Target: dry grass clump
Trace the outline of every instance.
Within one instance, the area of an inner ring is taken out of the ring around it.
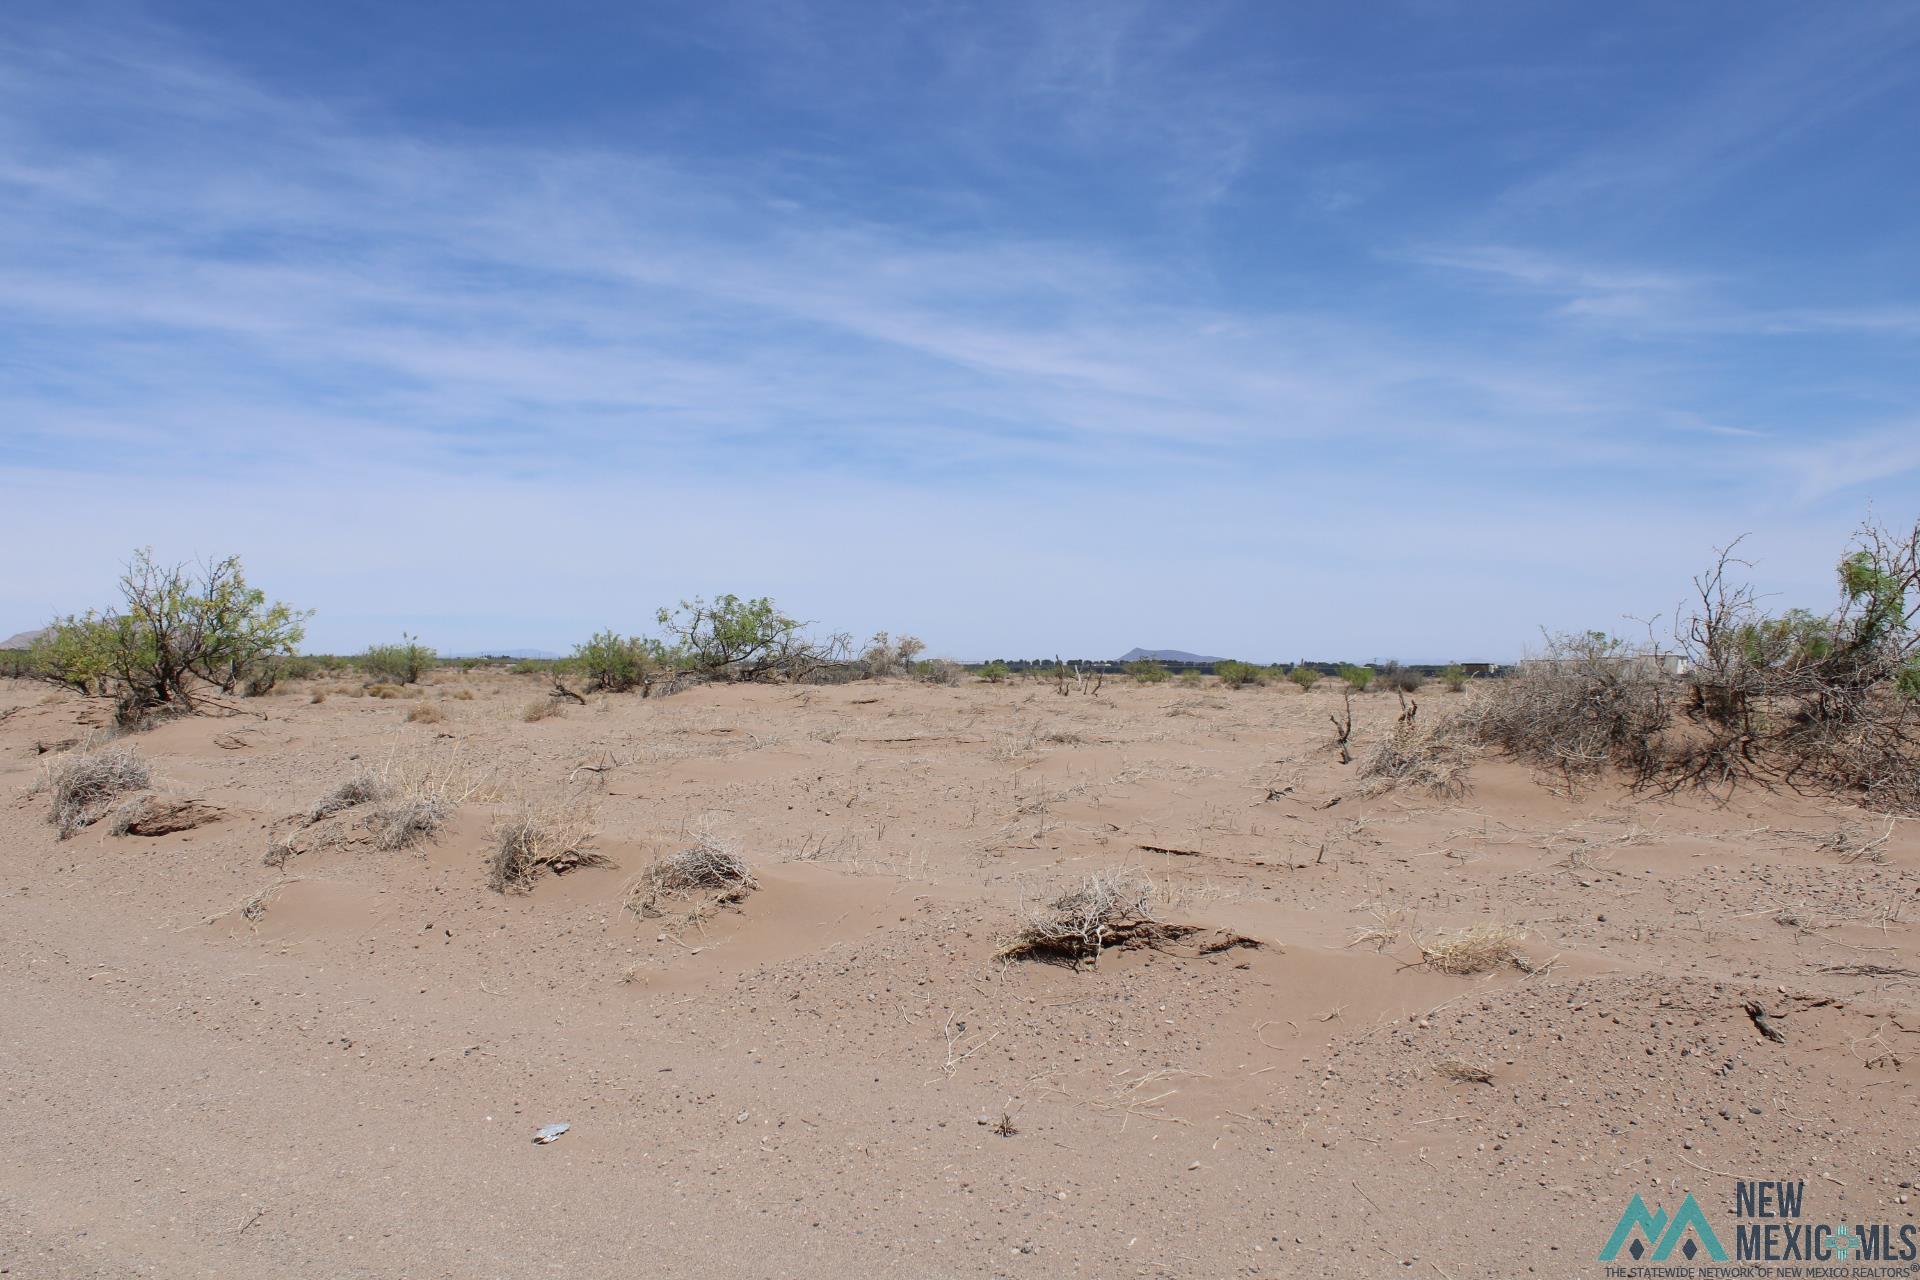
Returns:
[[[1521,957],[1520,944],[1527,936],[1524,931],[1514,926],[1494,923],[1474,926],[1461,930],[1436,935],[1418,942],[1424,964],[1440,972],[1458,976],[1478,975],[1517,962]]]
[[[435,724],[444,722],[447,717],[442,709],[431,703],[422,703],[410,709],[406,716],[406,720],[411,723]]]
[[[377,848],[390,851],[403,849],[434,836],[451,816],[457,806],[444,789],[426,786],[401,791],[369,812],[367,822]]]
[[[391,789],[381,776],[368,771],[362,771],[338,785],[307,812],[307,825],[314,825],[350,808],[386,799]]]
[[[316,705],[324,703],[328,696],[325,690],[316,689],[310,694],[309,702]]]
[[[1067,960],[1076,967],[1092,967],[1101,950],[1161,925],[1151,906],[1157,890],[1149,878],[1127,869],[1088,874],[1079,884],[1046,903],[1029,907],[1020,928],[996,951],[996,958],[1054,958]]]
[[[1464,796],[1470,789],[1467,776],[1472,762],[1468,747],[1447,723],[1427,725],[1410,716],[1400,721],[1363,764],[1359,776],[1368,782],[1367,794],[1376,794],[1398,787],[1420,788],[1437,797],[1455,799]]]
[[[521,720],[530,723],[564,715],[564,706],[560,701],[550,698],[542,698],[526,705],[522,710]]]
[[[496,818],[491,832],[493,848],[488,861],[488,885],[499,893],[529,891],[542,868],[560,875],[581,867],[609,865],[610,859],[588,847],[597,833],[592,813],[575,798],[547,804],[523,797],[512,811]]]
[[[462,687],[446,695],[453,700],[468,701],[474,700],[475,695],[471,688]]]
[[[151,781],[151,768],[132,748],[123,746],[109,746],[93,752],[63,757],[48,766],[41,784],[52,796],[49,821],[58,828],[60,839],[66,839],[105,816],[122,796],[148,788]]]

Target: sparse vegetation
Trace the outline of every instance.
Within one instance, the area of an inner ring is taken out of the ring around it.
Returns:
[[[1377,675],[1378,682],[1383,689],[1404,693],[1418,692],[1424,682],[1424,677],[1418,672],[1401,664],[1395,659],[1383,664]]]
[[[925,682],[939,685],[950,686],[959,684],[965,675],[965,669],[959,663],[943,658],[935,658],[922,661],[916,664],[914,670],[916,677]]]
[[[151,784],[151,768],[130,746],[110,745],[94,751],[62,757],[48,765],[41,786],[51,794],[51,805],[48,820],[58,828],[59,838],[65,840],[104,817],[123,796],[146,789]]]
[[[1468,678],[1465,668],[1457,663],[1446,665],[1438,674],[1438,678],[1446,690],[1451,693],[1459,693],[1464,692]]]
[[[1125,671],[1139,684],[1156,684],[1164,682],[1169,679],[1169,671],[1163,663],[1148,659],[1144,659],[1126,664]]]
[[[998,660],[988,662],[980,668],[978,673],[981,679],[989,683],[996,684],[1006,683],[1010,675],[1010,670],[1006,663]]]
[[[565,704],[560,700],[550,697],[544,697],[527,704],[523,707],[520,718],[526,723],[533,723],[565,715]]]
[[[1365,693],[1372,683],[1375,673],[1370,667],[1343,665],[1338,668],[1339,677],[1346,682],[1353,692]]]
[[[438,724],[446,720],[446,714],[437,704],[423,702],[409,709],[405,719],[410,723]]]
[[[1315,669],[1303,663],[1298,663],[1286,673],[1286,678],[1304,691],[1312,688],[1321,678],[1321,674]]]

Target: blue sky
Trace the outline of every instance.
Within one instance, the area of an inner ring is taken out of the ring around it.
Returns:
[[[409,628],[443,649],[567,645],[596,627],[644,628],[656,605],[695,593],[767,594],[830,629],[911,631],[960,658],[1172,646],[1265,659],[1512,657],[1545,627],[1613,627],[1671,610],[1713,547],[1746,532],[1758,580],[1784,604],[1829,602],[1832,564],[1862,516],[1910,522],[1920,501],[1920,4],[876,4],[57,3],[11,0],[0,20],[0,633],[107,600],[117,565],[139,544],[171,559],[238,551],[258,584],[318,611],[309,648],[351,649]]]

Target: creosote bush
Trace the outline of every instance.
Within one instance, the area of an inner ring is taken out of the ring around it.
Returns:
[[[1321,673],[1315,669],[1303,663],[1298,663],[1286,673],[1286,679],[1298,686],[1304,691],[1312,688],[1321,678]]]
[[[1011,674],[1010,669],[1005,662],[995,660],[985,664],[980,668],[978,673],[981,679],[988,683],[995,684],[1001,684],[1006,682]]]
[[[1369,688],[1373,681],[1375,673],[1370,667],[1343,665],[1338,668],[1338,674],[1351,688],[1354,692],[1363,693]]]
[[[1168,680],[1170,674],[1167,667],[1162,663],[1154,660],[1144,659],[1125,664],[1125,672],[1138,684],[1159,684]]]

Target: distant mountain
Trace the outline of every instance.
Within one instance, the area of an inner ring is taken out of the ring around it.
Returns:
[[[5,640],[0,642],[0,650],[23,650],[28,649],[46,633],[46,627],[19,633]]]
[[[1120,657],[1119,662],[1129,662],[1147,660],[1166,662],[1209,664],[1227,660],[1223,658],[1201,655],[1173,649],[1145,649],[1136,647]]]

